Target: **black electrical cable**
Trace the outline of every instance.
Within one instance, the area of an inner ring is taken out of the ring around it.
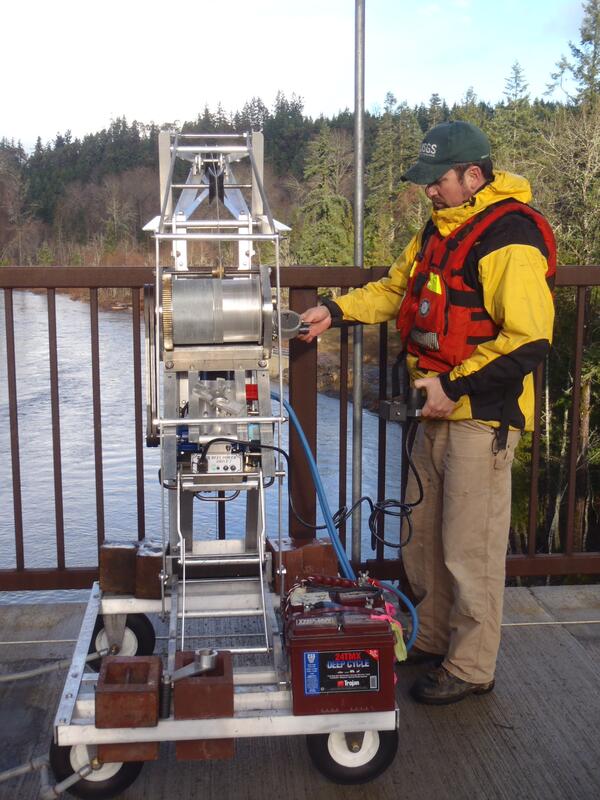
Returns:
[[[419,490],[419,495],[418,499],[411,503],[405,504],[411,507],[415,507],[421,503],[424,497],[424,491],[421,478],[411,456],[418,427],[418,424],[416,420],[412,420],[409,426],[405,437],[404,438],[404,455],[407,461],[409,468],[413,473]]]
[[[252,445],[250,441],[237,440],[225,437],[217,437],[210,440],[199,449],[200,458],[199,461],[204,461],[208,450],[213,444],[220,443],[233,444],[243,448],[248,448]]]
[[[221,437],[210,440],[205,444],[200,452],[201,453],[200,460],[204,460],[209,447],[215,443],[220,442],[226,442],[240,447],[246,449],[252,444],[248,441],[230,439]],[[326,525],[316,526],[303,520],[299,515],[294,506],[292,497],[288,485],[288,494],[290,505],[292,512],[298,521],[305,526],[317,530],[325,529]],[[289,472],[290,466],[289,454],[283,449],[273,445],[260,444],[260,448],[271,450],[277,452],[285,458]],[[336,524],[336,520],[341,511],[337,511],[333,518],[337,528],[341,522]],[[274,480],[275,479],[271,479],[271,484]]]
[[[344,521],[350,517],[356,507],[363,502],[367,502],[370,506],[372,511],[373,506],[372,500],[367,496],[362,496],[348,511],[347,507],[343,507],[334,513],[332,517],[334,525],[338,530]],[[327,525],[314,525],[304,520],[299,514],[295,508],[289,484],[288,485],[288,496],[291,510],[296,519],[304,526],[316,531],[326,529]],[[285,458],[288,468],[288,473],[290,470],[290,465],[289,454],[283,449],[273,445],[261,445],[261,448],[272,450],[279,453]]]
[[[360,497],[350,508],[343,507],[333,514],[333,525],[338,529],[352,514],[357,507],[364,502],[368,503],[370,510],[368,522],[373,548],[376,540],[391,548],[401,549],[411,541],[413,530],[411,515],[412,509],[422,501],[424,496],[422,481],[411,457],[411,453],[417,430],[417,423],[412,421],[404,438],[404,453],[409,469],[413,472],[419,491],[419,497],[412,503],[403,503],[394,499],[388,499],[374,503],[369,496]],[[405,518],[408,526],[408,536],[399,542],[390,542],[378,534],[377,529],[378,521],[381,515],[401,518],[400,528]],[[217,437],[208,441],[200,450],[200,461],[204,460],[208,450],[215,443],[224,442],[248,450],[251,446],[252,442],[222,437]],[[288,482],[288,493],[290,508],[295,518],[304,526],[316,531],[325,529],[327,525],[314,525],[301,518],[295,508]],[[260,449],[271,450],[278,453],[284,457],[289,471],[290,467],[289,454],[284,450],[274,445],[259,444]]]
[[[386,546],[397,549],[401,549],[409,543],[412,537],[413,528],[411,519],[412,505],[408,504],[404,504],[392,499],[388,499],[374,504],[374,509],[369,518],[368,523],[371,536],[372,548],[375,549],[375,541],[379,541]],[[380,515],[397,517],[401,519],[400,527],[402,527],[402,521],[406,520],[408,527],[408,534],[406,539],[395,542],[390,542],[378,534],[377,529],[377,523]],[[396,511],[390,509],[400,509]]]
[[[395,549],[401,549],[411,541],[413,533],[413,527],[411,517],[412,509],[423,501],[424,491],[421,478],[412,459],[411,454],[417,431],[417,420],[412,420],[408,427],[403,444],[403,454],[406,459],[408,466],[415,478],[419,492],[418,498],[412,503],[401,503],[396,500],[386,500],[375,503],[368,521],[372,548],[375,549],[375,541],[380,542],[384,545]],[[405,539],[398,542],[391,542],[387,540],[377,532],[377,523],[380,515],[387,515],[400,518],[400,532],[405,519],[408,527],[408,533]]]
[[[202,492],[198,492],[194,493],[194,497],[199,500],[206,502],[228,502],[235,499],[240,495],[240,491],[236,489],[232,494],[221,497],[203,497]]]

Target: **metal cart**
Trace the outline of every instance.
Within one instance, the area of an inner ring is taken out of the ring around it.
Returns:
[[[265,493],[278,492],[281,507],[284,470],[280,455],[282,426],[287,422],[281,403],[271,404],[271,381],[275,381],[283,398],[282,363],[272,349],[297,330],[299,320],[282,310],[279,279],[280,234],[288,229],[273,219],[263,187],[263,134],[208,135],[161,133],[159,143],[161,214],[145,227],[154,233],[156,248],[156,282],[145,289],[147,445],[160,447],[163,510],[158,544],[161,556],[158,596],[153,599],[104,592],[93,587],[56,716],[50,759],[55,775],[61,781],[77,773],[70,791],[80,797],[113,797],[132,783],[143,766],[143,760],[108,761],[101,756],[103,746],[307,734],[309,751],[317,767],[330,778],[347,783],[368,781],[391,763],[397,748],[397,709],[346,713],[294,714],[289,656],[282,640],[281,601],[285,571],[266,548]],[[167,631],[158,723],[143,727],[98,727],[96,713],[98,673],[88,668],[88,653],[98,651],[131,658],[153,654],[156,632],[147,615],[158,615]],[[171,696],[179,678],[205,674],[213,667],[220,647],[233,657],[233,714],[203,719],[178,719]],[[245,527],[239,539],[197,538],[194,531],[195,497],[226,503],[240,503]],[[177,654],[192,650],[194,666],[182,665]],[[276,595],[271,587],[274,570],[279,573],[281,591]]]

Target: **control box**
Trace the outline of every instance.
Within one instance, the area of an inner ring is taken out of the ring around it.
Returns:
[[[235,451],[231,445],[219,442],[210,447],[202,459],[201,453],[193,453],[191,456],[191,468],[192,474],[217,474],[238,473],[243,472],[244,467],[243,462],[243,455],[241,451]]]

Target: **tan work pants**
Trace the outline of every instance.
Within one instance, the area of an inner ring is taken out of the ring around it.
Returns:
[[[487,683],[493,679],[499,646],[505,576],[505,563],[511,511],[511,466],[519,436],[518,432],[509,432],[507,450],[495,452],[495,432],[490,426],[472,420],[460,421],[428,420],[420,423],[411,457],[423,482],[424,500],[413,510],[413,537],[402,553],[409,581],[418,600],[419,630],[415,645],[424,651],[445,655],[444,667],[455,676],[472,683]],[[417,500],[418,492],[415,477],[410,472],[406,497],[408,503]]]

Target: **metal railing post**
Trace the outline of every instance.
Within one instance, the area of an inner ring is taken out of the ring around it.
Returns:
[[[355,99],[354,122],[354,162],[355,184],[354,207],[354,265],[364,267],[364,187],[363,182],[364,160],[364,107],[365,25],[365,0],[356,0],[355,13]],[[356,503],[362,494],[362,406],[363,396],[362,385],[363,331],[361,326],[356,326],[353,332],[353,430],[352,453],[352,504]],[[361,510],[358,506],[352,515],[352,560],[356,565],[361,563]]]

